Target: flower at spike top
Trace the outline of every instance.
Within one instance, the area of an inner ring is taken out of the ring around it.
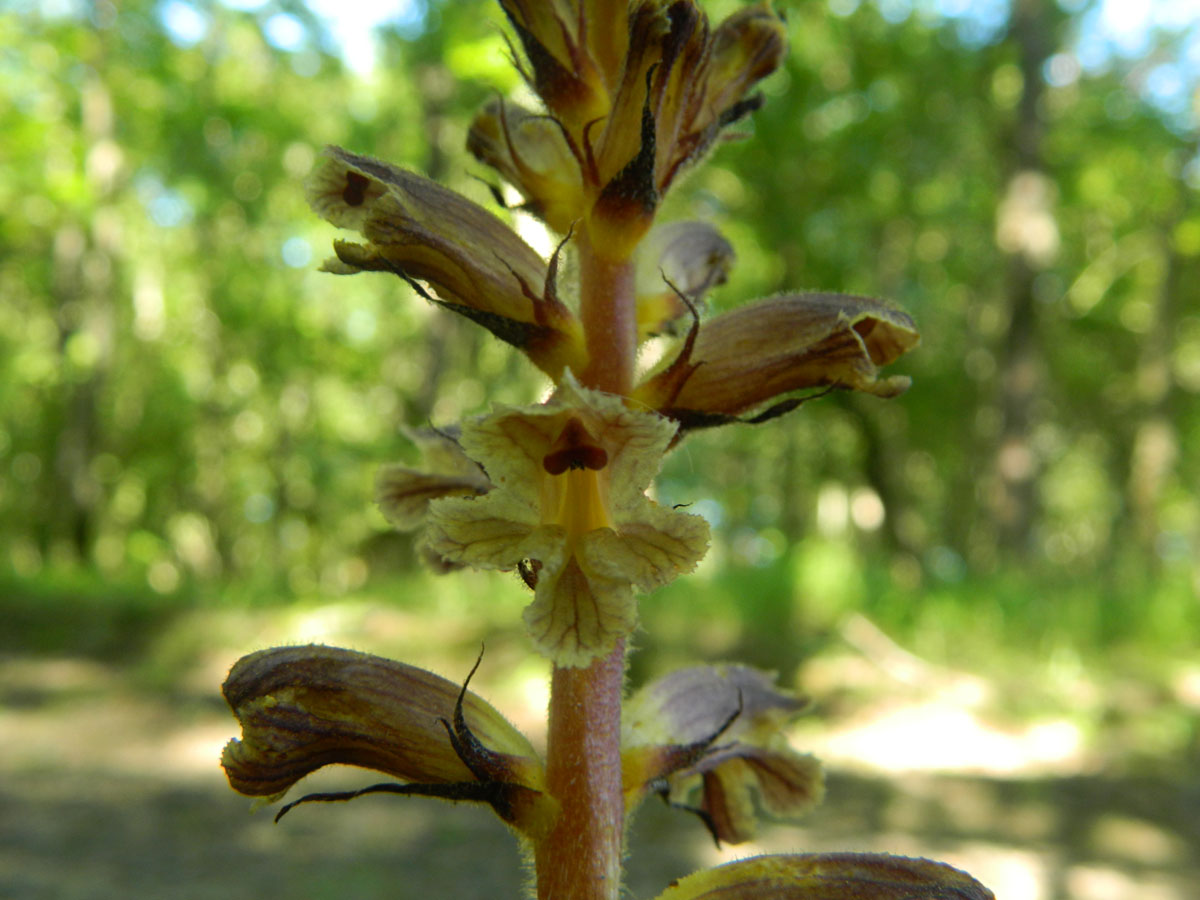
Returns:
[[[754,85],[777,68],[787,50],[784,23],[764,2],[738,10],[714,28],[693,0],[583,0],[573,3],[532,0],[500,0],[525,54],[522,74],[547,107],[544,115],[498,100],[483,108],[470,129],[468,148],[523,193],[528,209],[561,234],[579,221],[612,259],[628,256],[648,228],[662,196],[683,169],[703,158],[724,128],[761,106],[762,96],[749,94]]]
[[[637,623],[633,589],[651,590],[694,568],[708,547],[708,526],[703,518],[659,506],[643,494],[675,433],[675,423],[654,413],[631,409],[622,397],[581,388],[568,376],[551,402],[539,406],[504,409],[462,427],[461,448],[485,469],[494,487],[483,496],[432,500],[425,542],[434,553],[453,562],[484,568],[524,568],[535,585],[535,597],[524,619],[538,647],[559,665],[580,666],[611,650]]]

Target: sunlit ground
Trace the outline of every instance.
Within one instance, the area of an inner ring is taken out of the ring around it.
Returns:
[[[407,613],[375,598],[292,609],[212,609],[172,614],[123,653],[11,653],[0,659],[0,896],[7,898],[516,897],[523,875],[514,840],[488,810],[387,796],[297,809],[279,824],[228,789],[216,762],[222,746],[236,731],[216,689],[239,654],[277,642],[322,641],[393,655],[457,680],[465,675],[485,634],[488,638],[482,669],[472,685],[536,739],[545,707],[545,664],[530,658],[512,612],[521,595],[502,586],[491,599],[496,614],[481,620],[426,605]],[[1134,758],[1063,710],[1018,718],[996,713],[1012,705],[989,680],[929,663],[905,651],[864,618],[853,616],[842,626],[840,638],[804,664],[799,677],[816,701],[814,713],[796,724],[795,745],[819,753],[830,771],[825,805],[798,824],[769,824],[754,844],[717,850],[695,818],[652,802],[640,813],[632,833],[628,881],[632,897],[651,897],[692,869],[761,852],[867,849],[936,857],[967,868],[1004,898],[1019,900],[1191,900],[1200,874],[1200,779],[1177,763]],[[307,788],[363,786],[377,780],[371,774],[341,769],[311,777]]]

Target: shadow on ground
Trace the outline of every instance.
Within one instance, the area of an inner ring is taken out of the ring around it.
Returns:
[[[0,787],[0,895],[12,900],[129,898],[268,898],[494,898],[519,896],[523,876],[514,838],[486,809],[380,796],[298,810],[276,826],[267,810],[250,815],[247,801],[228,792],[215,768],[211,780],[178,782],[147,772],[145,776],[79,771],[25,772]],[[696,820],[653,803],[640,814],[631,836],[628,887],[633,897],[653,897],[672,880],[700,866],[759,852],[847,849],[886,850],[941,858],[970,869],[1005,900],[1142,898],[1186,900],[1200,876],[1200,783],[1150,777],[1103,777],[1027,780],[924,776],[897,781],[833,772],[827,804],[800,826],[768,825],[756,845],[716,851]]]

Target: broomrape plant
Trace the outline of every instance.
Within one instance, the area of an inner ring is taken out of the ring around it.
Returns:
[[[386,467],[378,479],[378,502],[397,528],[420,529],[423,554],[435,568],[517,569],[533,592],[523,618],[534,647],[553,661],[546,758],[491,705],[466,688],[413,666],[347,650],[319,646],[270,648],[237,661],[223,688],[243,732],[225,748],[221,762],[235,791],[278,800],[306,774],[331,763],[364,766],[400,779],[349,793],[307,795],[283,807],[383,791],[489,805],[515,832],[532,861],[533,891],[540,900],[613,900],[619,895],[626,826],[638,804],[652,792],[698,815],[718,842],[740,843],[754,836],[758,807],[777,818],[800,814],[822,799],[823,783],[818,761],[787,746],[783,729],[806,703],[761,671],[737,665],[685,667],[622,699],[628,639],[636,625],[638,596],[691,571],[705,554],[710,534],[702,517],[658,505],[645,494],[665,455],[692,429],[774,419],[819,392],[840,389],[893,397],[908,388],[908,379],[878,373],[920,340],[911,317],[886,301],[831,293],[785,294],[703,320],[698,313],[705,291],[724,280],[733,249],[713,227],[698,222],[655,223],[661,199],[684,170],[698,164],[730,126],[760,106],[754,85],[779,65],[786,50],[784,23],[766,2],[747,6],[714,27],[691,0],[500,0],[516,40],[520,71],[545,108],[532,111],[500,99],[486,105],[470,126],[468,149],[521,193],[524,207],[562,237],[554,256],[545,261],[493,213],[430,180],[371,158],[333,147],[306,186],[313,210],[358,239],[337,242],[324,270],[340,275],[375,270],[398,275],[426,299],[472,320],[525,354],[556,386],[549,399],[414,436],[424,452],[425,468]],[[940,863],[885,855],[838,853],[761,856],[698,872],[668,887],[661,900],[820,898],[991,898],[991,893],[968,875]],[[643,378],[634,378],[639,345],[651,335],[683,334],[674,356]],[[573,256],[578,286],[569,297],[557,278],[562,254]]]

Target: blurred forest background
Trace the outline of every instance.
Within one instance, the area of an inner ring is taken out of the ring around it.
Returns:
[[[739,261],[710,304],[720,310],[778,290],[822,289],[891,297],[915,315],[925,342],[896,366],[915,386],[897,401],[832,394],[768,425],[731,427],[693,435],[670,457],[658,489],[663,502],[691,504],[714,524],[714,550],[699,572],[644,601],[637,675],[679,660],[742,658],[786,673],[847,644],[983,676],[1002,686],[999,705],[1016,718],[1064,714],[1088,743],[1141,765],[1186,768],[1200,759],[1200,555],[1200,23],[1196,3],[1068,0],[818,0],[785,4],[792,48],[784,70],[765,83],[766,107],[673,194],[662,217],[715,220],[734,244]],[[529,403],[547,387],[518,354],[382,275],[339,279],[316,271],[336,234],[307,209],[299,184],[327,142],[423,171],[493,208],[486,172],[463,149],[472,112],[494,94],[520,93],[495,4],[481,0],[401,0],[386,5],[284,0],[0,2],[0,6],[0,642],[13,688],[22,659],[134,664],[147,683],[180,691],[176,674],[217,646],[209,694],[235,655],[276,636],[314,633],[264,624],[271,617],[338,608],[357,647],[377,648],[380,621],[400,622],[393,643],[445,641],[440,671],[459,671],[450,650],[508,628],[518,649],[522,588],[505,576],[433,578],[420,571],[410,536],[391,533],[370,500],[378,465],[415,456],[401,426],[451,423],[497,402]],[[835,696],[846,679],[810,669],[808,682]],[[737,4],[716,0],[704,5],[718,19]],[[1200,824],[1182,829],[1200,847]]]

